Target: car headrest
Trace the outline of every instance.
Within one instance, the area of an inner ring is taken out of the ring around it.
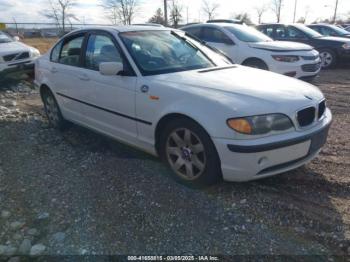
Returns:
[[[81,48],[72,48],[68,50],[68,56],[79,56],[81,51]]]

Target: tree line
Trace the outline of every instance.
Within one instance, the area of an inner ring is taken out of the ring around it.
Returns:
[[[132,24],[141,7],[141,0],[99,0],[99,5],[104,9],[106,17],[112,24],[119,24],[128,25]],[[64,33],[66,25],[72,23],[72,21],[80,21],[75,15],[72,10],[77,4],[77,0],[48,0],[48,8],[43,14],[46,18],[53,20]],[[270,0],[270,5],[263,4],[255,7],[254,10],[258,19],[258,23],[262,23],[264,15],[269,11],[273,12],[276,18],[276,22],[280,22],[281,20],[282,13],[286,0]],[[165,6],[168,10],[169,18],[169,22],[168,26],[178,27],[180,23],[184,23],[184,13],[185,9],[179,0],[164,0]],[[202,6],[201,11],[205,16],[206,20],[210,20],[214,19],[218,16],[218,12],[220,5],[216,0],[202,0]],[[166,25],[166,21],[163,10],[164,9],[158,8],[153,16],[149,18],[148,22]],[[307,20],[310,9],[310,7],[304,8],[304,12],[300,18],[296,21],[296,13],[298,0],[290,0],[295,2],[293,22],[299,22],[303,23]],[[253,24],[250,15],[246,12],[235,14],[231,17],[242,21],[247,24]],[[338,3],[339,0],[332,0],[335,1],[335,10],[333,19],[323,20],[329,22],[336,22]]]

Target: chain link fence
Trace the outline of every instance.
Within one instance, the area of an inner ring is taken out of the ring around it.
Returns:
[[[108,24],[69,24],[65,25],[64,31],[61,26],[59,26],[55,23],[0,23],[0,30],[5,32],[12,36],[18,36],[21,42],[23,42],[40,50],[41,54],[47,52],[50,48],[57,40],[61,36],[73,30],[82,28],[90,26],[112,26]]]

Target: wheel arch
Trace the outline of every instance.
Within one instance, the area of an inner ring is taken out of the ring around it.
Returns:
[[[156,125],[154,134],[155,142],[155,149],[157,153],[158,154],[159,154],[160,144],[161,130],[171,121],[176,120],[174,119],[184,118],[189,120],[192,121],[198,125],[210,136],[209,132],[203,126],[200,122],[195,119],[194,118],[182,113],[177,113],[173,112],[175,113],[169,113],[165,115],[160,118]]]
[[[252,61],[257,61],[261,62],[265,64],[268,70],[269,70],[269,66],[268,65],[263,59],[256,57],[250,57],[248,58],[247,58],[240,64],[244,65],[249,62]]]
[[[39,90],[41,98],[43,99],[43,96],[45,92],[51,92],[53,95],[53,93],[49,86],[45,84],[41,84]]]

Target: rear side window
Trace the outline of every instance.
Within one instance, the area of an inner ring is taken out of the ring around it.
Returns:
[[[85,36],[79,36],[77,37],[69,40],[64,43],[61,50],[59,61],[59,63],[66,64],[64,65],[79,66],[80,64],[80,56],[82,48],[84,37]]]
[[[53,49],[51,53],[51,61],[54,62],[58,63],[59,61],[60,53],[62,45],[62,41],[56,45]]]
[[[224,33],[217,29],[208,27],[204,27],[202,30],[202,39],[207,42],[218,43],[226,43],[230,41],[232,42]]]
[[[91,35],[89,38],[85,59],[86,67],[93,70],[99,70],[100,63],[105,62],[117,62],[124,63],[120,53],[118,49],[113,42],[110,37],[103,35]]]

